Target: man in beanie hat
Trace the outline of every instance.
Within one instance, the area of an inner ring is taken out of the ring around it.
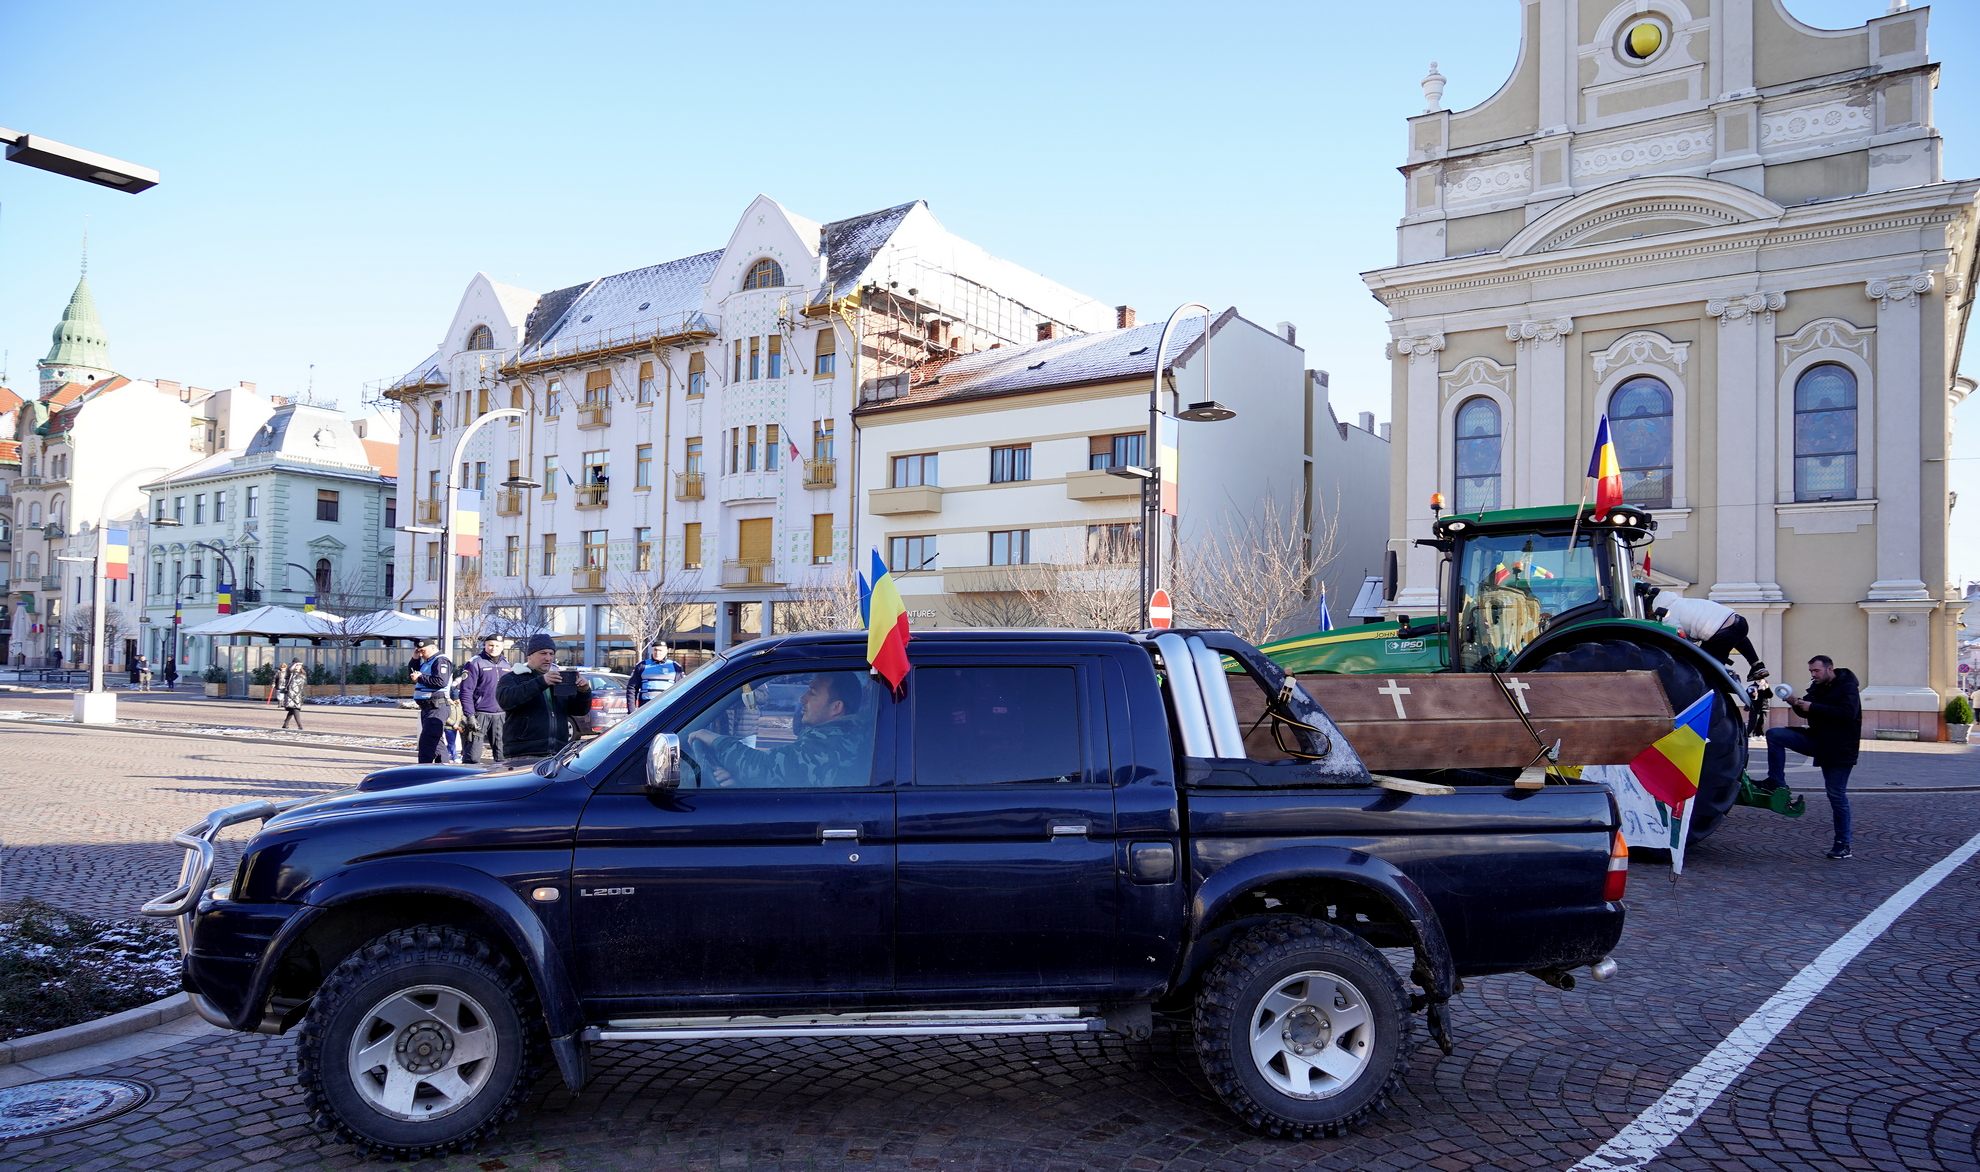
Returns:
[[[438,652],[435,638],[422,637],[417,640],[415,656],[408,664],[408,676],[413,684],[415,703],[419,711],[420,730],[417,745],[417,760],[421,763],[433,763],[442,761],[441,747],[448,710],[447,702],[452,684],[453,664]]]
[[[570,740],[571,717],[588,714],[591,702],[590,684],[578,673],[559,670],[556,665],[556,645],[551,635],[539,634],[528,639],[525,658],[501,678],[496,687],[496,701],[504,713],[504,746],[509,761],[532,759],[552,755]],[[561,687],[567,674],[574,678],[574,684]]]

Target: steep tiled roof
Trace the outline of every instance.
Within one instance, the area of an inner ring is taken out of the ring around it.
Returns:
[[[54,435],[68,431],[73,425],[81,407],[99,397],[131,384],[131,380],[119,375],[97,381],[87,385],[68,383],[57,388],[43,400],[51,409],[51,417],[40,430],[45,435]]]
[[[826,224],[823,229],[821,246],[827,258],[826,297],[837,298],[852,292],[875,252],[889,239],[905,217],[922,202],[918,200],[890,208]]]
[[[22,404],[23,399],[8,387],[0,386],[0,414],[16,409]]]
[[[1076,335],[1020,346],[981,351],[958,358],[940,369],[938,375],[901,397],[859,407],[861,415],[900,408],[992,397],[1069,386],[1151,377],[1154,373],[1155,351],[1164,323],[1157,322],[1128,329]],[[1202,334],[1202,316],[1180,319],[1169,339],[1167,357],[1170,368],[1191,352]],[[1218,329],[1237,315],[1233,308],[1219,318]]]
[[[10,465],[18,466],[21,459],[19,442],[11,440],[0,440],[0,465]]]
[[[678,319],[701,309],[703,287],[723,254],[720,249],[597,279],[585,286],[546,293],[531,317],[520,361],[529,361],[535,348],[561,337],[593,333],[644,321]]]

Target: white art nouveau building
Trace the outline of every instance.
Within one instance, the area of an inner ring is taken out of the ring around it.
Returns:
[[[797,589],[843,577],[861,548],[852,409],[858,401],[904,394],[916,366],[996,346],[1113,327],[1115,310],[989,254],[945,230],[921,201],[821,225],[758,196],[723,247],[540,295],[475,276],[434,354],[383,391],[402,408],[398,515],[401,524],[438,525],[448,476],[483,494],[481,584],[497,606],[537,615],[576,659],[626,662],[634,651],[611,614],[610,593],[628,581],[657,582],[703,606],[700,632],[716,647],[777,629],[777,606]],[[441,552],[436,536],[400,534],[401,607],[420,610],[436,605]],[[483,426],[454,466],[450,455],[462,430],[488,409],[522,407],[528,418]],[[540,489],[503,489],[511,478],[536,482]]]
[[[1775,0],[1524,0],[1522,53],[1512,76],[1490,99],[1465,112],[1439,109],[1444,78],[1425,80],[1430,111],[1410,120],[1398,265],[1364,275],[1391,313],[1395,460],[1390,533],[1406,569],[1393,611],[1419,614],[1436,606],[1435,554],[1408,541],[1429,535],[1433,491],[1459,510],[1569,504],[1579,499],[1598,415],[1611,416],[1629,499],[1653,510],[1661,523],[1652,558],[1660,582],[1727,603],[1748,617],[1763,657],[1795,682],[1807,657],[1825,652],[1864,679],[1865,728],[1940,733],[1938,710],[1955,685],[1960,599],[1947,579],[1947,459],[1952,409],[1972,388],[1955,376],[1973,288],[1976,181],[1943,182],[1931,104],[1939,68],[1927,55],[1928,10],[1894,9],[1860,27],[1829,32],[1801,25]]]

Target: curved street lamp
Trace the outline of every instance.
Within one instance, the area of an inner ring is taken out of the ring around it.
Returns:
[[[1205,318],[1202,336],[1204,344],[1204,401],[1190,404],[1187,410],[1178,411],[1175,418],[1195,422],[1215,422],[1235,418],[1235,412],[1210,398],[1210,336],[1214,311],[1203,303],[1191,302],[1177,307],[1167,319],[1155,351],[1148,410],[1149,415],[1144,454],[1144,467],[1108,471],[1142,481],[1141,583],[1140,626],[1146,630],[1150,621],[1149,608],[1152,594],[1159,586],[1160,552],[1150,553],[1159,526],[1160,508],[1159,428],[1161,387],[1167,346],[1178,319],[1191,310],[1200,311]]]

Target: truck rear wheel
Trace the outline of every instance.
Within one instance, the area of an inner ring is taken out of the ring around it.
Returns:
[[[388,1158],[415,1159],[465,1148],[516,1115],[517,1104],[541,1068],[543,1045],[528,984],[513,974],[508,959],[479,938],[451,928],[421,926],[387,933],[354,951],[324,980],[299,1033],[298,1066],[313,1118],[342,1139]]]
[[[1195,1043],[1204,1073],[1224,1103],[1251,1127],[1282,1138],[1307,1138],[1353,1126],[1381,1107],[1397,1086],[1413,1045],[1408,997],[1394,970],[1373,946],[1343,929],[1313,920],[1287,919],[1254,929],[1231,943],[1206,976],[1196,1007]]]
[[[1534,671],[1589,672],[1644,670],[1657,671],[1675,713],[1682,711],[1712,687],[1699,669],[1664,650],[1624,640],[1589,642],[1549,656]],[[1736,705],[1722,693],[1715,703],[1708,742],[1701,769],[1699,796],[1688,842],[1699,843],[1716,830],[1737,797],[1748,758],[1746,731]]]

